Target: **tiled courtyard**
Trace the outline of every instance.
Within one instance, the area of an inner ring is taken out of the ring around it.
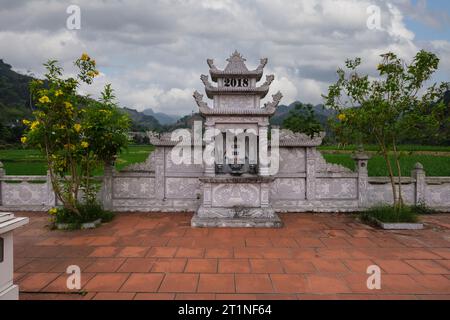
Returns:
[[[119,214],[114,221],[94,230],[74,231],[52,231],[48,229],[48,215],[41,213],[18,213],[17,216],[30,216],[30,224],[15,231],[15,280],[20,286],[20,299],[381,299],[450,299],[450,215],[437,215],[425,217],[426,229],[419,231],[385,231],[373,229],[360,223],[353,216],[324,214],[281,214],[285,227],[281,229],[191,229],[190,223],[191,214]],[[77,264],[82,270],[82,292],[72,292],[66,288],[66,267]],[[367,290],[367,266],[376,264],[382,269],[381,290]]]

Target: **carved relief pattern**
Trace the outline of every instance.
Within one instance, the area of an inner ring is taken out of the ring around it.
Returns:
[[[1,185],[2,189],[1,196],[2,194],[3,205],[46,205],[48,198],[48,192],[46,183],[4,183],[4,181]]]
[[[228,95],[224,96],[221,96],[221,97],[218,108],[255,108],[254,100],[253,96],[239,95]]]
[[[357,179],[342,179],[324,178],[322,179],[316,179],[316,198],[319,199],[357,199]]]
[[[288,148],[279,148],[280,158],[280,162],[279,173],[296,173],[305,172],[306,168],[305,163],[305,153],[304,149]]]
[[[241,206],[246,207],[259,207],[260,201],[260,197],[259,186],[255,185],[247,184],[221,184],[219,185],[213,186],[212,195],[212,205],[219,207]]]
[[[272,184],[270,189],[271,193],[271,199],[290,199],[301,200],[305,199],[305,178],[277,178]]]
[[[200,183],[198,178],[166,178],[166,197],[169,198],[190,198],[188,199],[194,198],[194,200],[199,192],[200,194]]]
[[[145,199],[150,198],[154,198],[155,194],[155,178],[121,178],[115,177],[113,189],[115,198],[141,198]]]

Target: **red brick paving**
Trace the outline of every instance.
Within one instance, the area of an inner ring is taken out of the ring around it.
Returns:
[[[377,230],[362,224],[349,215],[321,214],[281,214],[286,226],[281,229],[193,229],[189,227],[190,214],[119,214],[114,221],[94,230],[74,231],[70,232],[52,231],[47,228],[48,220],[44,213],[22,213],[30,218],[30,224],[15,232],[15,280],[20,286],[20,299],[136,299],[140,300],[171,299],[233,299],[410,299],[450,299],[450,215],[437,215],[424,217],[425,231],[389,231]],[[66,288],[67,275],[65,271],[68,265],[78,265],[82,271],[82,290],[70,290]],[[381,290],[369,290],[366,285],[368,265],[377,264],[381,269]]]

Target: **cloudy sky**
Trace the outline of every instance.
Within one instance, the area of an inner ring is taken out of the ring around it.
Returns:
[[[196,109],[191,92],[202,89],[200,74],[208,72],[206,58],[214,58],[217,66],[224,67],[226,58],[236,49],[246,57],[249,68],[255,68],[262,56],[270,59],[266,71],[277,76],[271,91],[281,90],[284,96],[282,103],[288,104],[296,100],[314,103],[322,102],[321,95],[336,78],[335,71],[347,58],[359,56],[365,60],[364,67],[369,74],[376,67],[380,54],[392,50],[408,60],[421,48],[436,52],[443,59],[436,80],[450,81],[450,2],[446,0],[295,0],[261,0],[257,1],[217,0],[77,0],[30,0],[26,1],[0,0],[0,58],[22,73],[31,72],[39,77],[43,72],[42,63],[51,58],[59,60],[69,74],[74,71],[72,62],[85,51],[96,59],[101,73],[90,92],[98,92],[105,83],[112,83],[120,105],[142,110],[149,107],[169,114],[187,114]],[[81,10],[81,30],[67,30],[67,6],[77,4]],[[374,5],[380,9],[381,24],[376,28],[368,28],[367,22],[373,12]]]

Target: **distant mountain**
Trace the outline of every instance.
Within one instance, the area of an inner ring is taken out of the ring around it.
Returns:
[[[23,132],[24,128],[21,122],[22,119],[32,117],[32,111],[30,105],[30,101],[29,82],[34,79],[31,76],[23,75],[12,70],[12,66],[0,59],[0,145],[18,142]],[[144,114],[132,109],[126,108],[122,108],[130,117],[132,121],[132,131],[143,131],[150,130],[161,131],[162,127],[158,120],[153,116]]]
[[[295,109],[295,105],[303,103],[297,101],[287,106],[283,105],[278,106],[276,111],[274,115],[269,122],[274,125],[278,125],[282,126],[283,121],[288,117],[290,112]],[[335,115],[335,113],[333,110],[325,109],[321,103],[313,107],[314,112],[318,120],[322,125],[326,125],[328,118]]]
[[[204,122],[205,119],[198,113],[192,113],[192,114],[184,116],[179,119],[173,124],[167,125],[163,127],[163,131],[172,131],[176,129],[185,128],[192,128],[194,121],[200,121]]]
[[[179,116],[171,115],[166,114],[161,112],[154,112],[153,109],[149,108],[142,111],[142,113],[146,115],[152,116],[158,120],[161,125],[168,125],[176,123],[176,121],[180,118]]]
[[[161,131],[162,127],[158,120],[154,117],[150,115],[147,115],[141,112],[136,111],[136,110],[124,107],[125,108],[122,108],[129,116],[132,122],[131,132],[132,131],[145,131],[149,130],[152,131]]]
[[[20,74],[12,70],[12,66],[8,64],[4,63],[2,59],[0,59],[0,122],[6,124],[11,124],[19,122],[25,117],[31,115],[31,110],[29,107],[29,90],[28,85],[32,78],[32,77]]]

